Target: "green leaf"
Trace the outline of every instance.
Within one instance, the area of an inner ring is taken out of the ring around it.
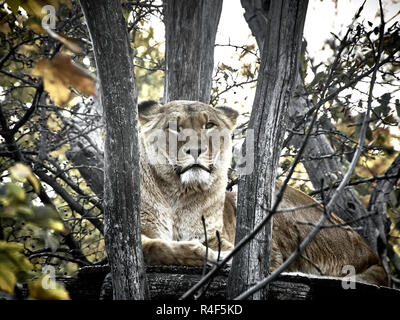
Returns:
[[[27,181],[31,184],[37,194],[40,190],[40,184],[38,180],[34,174],[32,172],[31,168],[26,165],[22,163],[18,163],[8,169],[12,178],[18,181],[23,182],[27,182]]]
[[[19,243],[12,242],[0,241],[0,290],[10,293],[14,293],[14,288],[17,280],[24,278],[30,273],[33,268],[33,266],[27,258],[22,252],[24,247],[23,248],[23,244]]]
[[[18,8],[22,5],[22,1],[20,0],[7,0],[6,2],[11,11],[15,12],[13,13],[18,13]]]
[[[38,279],[29,283],[28,284],[29,291],[30,297],[34,299],[45,300],[70,300],[69,294],[67,290],[61,284],[57,283],[55,285],[57,286],[53,289],[49,288],[45,289],[42,283],[45,274]]]
[[[33,208],[34,215],[26,220],[44,229],[49,229],[63,233],[67,233],[68,232],[63,223],[57,212],[53,208],[49,206],[42,206]]]
[[[26,196],[25,191],[22,187],[14,183],[6,183],[5,186],[5,196],[0,196],[0,203],[4,205],[4,206],[8,205],[12,203],[20,204],[24,204],[26,200]]]
[[[17,278],[14,273],[11,269],[4,266],[0,261],[0,291],[3,291],[12,294],[14,291],[15,285],[17,281]]]

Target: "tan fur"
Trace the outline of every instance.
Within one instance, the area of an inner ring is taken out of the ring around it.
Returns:
[[[143,252],[146,262],[150,264],[166,264],[203,265],[206,252],[204,232],[201,217],[204,216],[207,231],[208,259],[215,262],[217,258],[218,242],[216,231],[221,235],[222,255],[233,248],[236,222],[235,210],[236,206],[234,193],[226,192],[227,174],[231,159],[231,140],[227,145],[221,144],[218,159],[207,183],[182,184],[179,175],[173,170],[177,163],[185,167],[190,161],[183,157],[174,163],[164,164],[151,164],[148,158],[155,157],[153,151],[154,144],[147,138],[156,127],[168,132],[168,120],[178,119],[178,127],[194,129],[198,134],[199,141],[204,138],[200,132],[210,120],[219,127],[232,130],[237,116],[236,112],[228,108],[216,109],[199,102],[175,101],[162,106],[148,102],[139,108],[141,131],[141,188],[142,210],[141,215]],[[356,232],[347,228],[324,228],[307,248],[301,257],[292,263],[288,271],[298,271],[306,273],[334,276],[343,276],[342,269],[344,265],[353,265],[357,274],[357,280],[380,285],[387,285],[386,275],[378,257]],[[273,237],[271,257],[271,269],[277,268],[298,246],[311,230],[312,226],[303,223],[315,224],[323,212],[319,206],[292,212],[275,214],[273,224]],[[290,208],[316,203],[313,199],[301,192],[289,187],[279,208]],[[210,165],[210,152],[206,152],[199,159],[206,166]],[[334,215],[331,220],[334,224],[344,222]],[[160,154],[156,157],[165,157],[164,153]],[[177,144],[182,148],[183,142]],[[279,190],[279,182],[275,188]]]

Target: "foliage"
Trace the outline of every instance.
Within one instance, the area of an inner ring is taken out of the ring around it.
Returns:
[[[40,271],[47,266],[54,266],[57,276],[74,274],[79,267],[96,263],[105,263],[101,196],[91,189],[92,185],[80,175],[82,168],[71,162],[77,142],[88,147],[94,147],[95,152],[102,157],[102,133],[101,110],[96,99],[96,71],[90,39],[78,1],[61,0],[37,1],[10,1],[0,4],[0,104],[0,172],[2,215],[0,222],[1,240],[12,249],[13,254],[25,259],[30,265],[30,279],[38,279],[30,282],[31,296],[45,298],[50,294],[60,298],[66,297],[61,288],[41,290]],[[132,2],[122,2],[134,51],[136,80],[140,99],[160,97],[163,79],[163,59],[162,44],[154,42],[154,32],[148,23],[149,16],[159,16],[162,8],[153,1],[142,1],[143,6],[137,6]],[[44,5],[53,5],[56,11],[56,29],[43,29],[40,22],[46,13],[41,11]],[[12,271],[16,278],[6,285],[9,293],[14,286],[14,281],[23,281],[18,275],[17,265]],[[85,167],[90,171],[102,175],[102,169],[98,162]]]
[[[164,70],[164,56],[160,50],[161,44],[156,42],[154,39],[154,29],[150,26],[148,29],[136,34],[134,41],[132,42],[132,46],[137,52],[135,59],[135,75],[137,83],[141,85],[138,86],[138,94],[141,100],[150,99],[159,100],[162,95],[161,89],[163,89],[164,75],[163,68]]]
[[[24,253],[24,244],[11,241],[4,241],[9,238],[7,227],[8,224],[13,226],[17,225],[21,227],[26,223],[31,225],[42,232],[46,237],[49,243],[54,236],[53,231],[67,233],[64,224],[54,209],[46,206],[33,206],[31,202],[28,198],[24,188],[19,184],[28,181],[38,193],[40,186],[36,178],[27,166],[18,163],[9,169],[13,181],[0,185],[0,220],[2,224],[0,231],[0,291],[4,291],[13,294],[17,282],[28,282],[30,297],[34,299],[70,299],[67,292],[59,283],[56,289],[43,288],[42,283],[43,276],[38,276],[34,266]],[[54,252],[57,248],[52,248]]]
[[[26,17],[24,17],[24,24],[34,31],[40,33],[44,33],[45,31],[42,26],[42,19],[46,16],[47,12],[43,9],[46,5],[50,5],[59,10],[60,5],[64,5],[71,9],[72,7],[70,0],[37,0],[33,1],[21,0],[8,0],[4,2],[6,2],[10,10],[15,14],[20,14],[21,7],[26,13]]]

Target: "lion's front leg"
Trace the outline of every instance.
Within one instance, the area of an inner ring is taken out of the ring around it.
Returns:
[[[207,260],[211,262],[217,262],[218,253],[210,248],[206,252],[206,248],[199,240],[181,241],[164,240],[158,238],[152,239],[142,234],[142,243],[144,258],[147,264],[158,265],[182,265],[199,266],[203,265],[207,254]]]
[[[218,260],[219,262],[223,260],[230,253],[234,247],[233,243],[229,242],[223,235],[220,237],[211,237],[207,240],[207,244],[211,250],[215,252],[219,258]],[[231,258],[227,263],[229,265],[231,264],[232,260]]]

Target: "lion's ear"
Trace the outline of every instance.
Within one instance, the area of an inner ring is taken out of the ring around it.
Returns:
[[[218,113],[222,115],[229,128],[229,129],[233,129],[236,124],[236,123],[239,113],[235,110],[229,107],[225,106],[218,106],[215,108],[218,112]]]
[[[139,121],[141,126],[147,122],[152,119],[152,117],[160,111],[160,107],[159,103],[153,100],[146,100],[138,104]]]

